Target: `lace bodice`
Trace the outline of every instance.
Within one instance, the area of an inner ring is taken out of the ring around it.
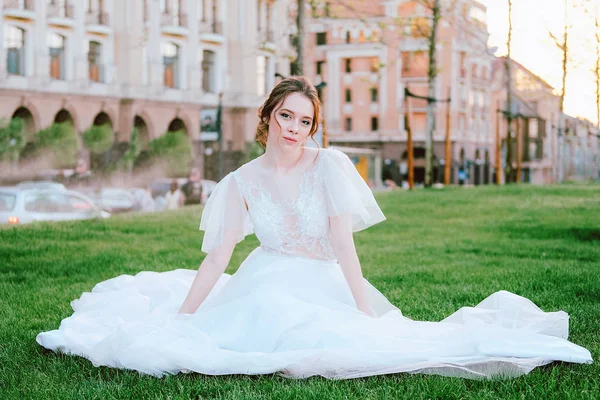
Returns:
[[[291,174],[280,179],[265,174],[257,173],[257,169],[251,164],[234,172],[233,175],[247,204],[254,231],[263,248],[277,252],[329,260],[335,259],[331,244],[323,178],[319,171],[323,158],[323,154],[318,154],[307,167],[301,169],[299,174]]]
[[[334,149],[310,149],[305,149],[307,156],[285,176],[278,177],[262,166],[259,158],[244,165],[221,180],[212,193],[203,211],[200,229],[206,231],[201,249],[207,253],[219,248],[225,241],[239,242],[248,234],[255,233],[264,249],[280,253],[326,260],[335,260],[331,238],[329,218],[342,215],[351,215],[353,231],[359,231],[385,219],[370,190],[346,154]]]

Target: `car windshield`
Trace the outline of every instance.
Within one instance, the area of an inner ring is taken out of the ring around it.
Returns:
[[[40,192],[36,192],[28,193],[25,198],[25,208],[27,211],[43,213],[90,213],[94,211],[94,206],[83,198],[67,193],[42,191]]]
[[[12,211],[15,207],[16,201],[16,195],[14,194],[4,192],[0,192],[0,212]]]

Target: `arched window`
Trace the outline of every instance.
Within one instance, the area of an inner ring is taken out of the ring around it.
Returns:
[[[179,67],[179,47],[173,43],[169,42],[164,42],[162,45],[162,50],[164,69],[164,86],[174,88],[179,88],[179,76],[178,71]]]
[[[60,35],[53,32],[50,32],[47,37],[47,43],[49,48],[50,62],[50,76],[55,79],[64,80],[65,78],[65,45],[66,41],[65,37]]]
[[[7,52],[7,63],[6,68],[8,74],[19,75],[25,75],[25,32],[23,29],[10,25],[4,25],[4,47]]]

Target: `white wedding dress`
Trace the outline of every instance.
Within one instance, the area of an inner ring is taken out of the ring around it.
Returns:
[[[287,377],[301,378],[316,375],[332,378],[350,378],[402,372],[436,374],[473,378],[518,376],[555,360],[578,363],[592,363],[590,351],[568,341],[568,316],[564,311],[544,312],[527,299],[505,291],[494,293],[475,307],[465,307],[440,322],[419,322],[407,318],[376,289],[365,280],[368,296],[376,317],[369,317],[358,310],[340,266],[335,260],[329,235],[329,217],[351,214],[354,232],[385,220],[372,194],[347,156],[336,150],[321,148],[315,161],[298,167],[283,179],[278,179],[260,168],[256,160],[227,175],[215,188],[203,212],[200,228],[205,231],[202,250],[208,252],[219,247],[228,234],[238,242],[253,231],[262,244],[245,259],[234,275],[223,274],[208,297],[194,315],[177,314],[195,276],[195,271],[181,269],[163,273],[141,272],[134,276],[122,275],[100,283],[72,303],[74,314],[62,321],[59,329],[38,334],[37,341],[46,348],[88,358],[94,365],[128,369],[157,376],[193,371],[210,375],[279,373]]]

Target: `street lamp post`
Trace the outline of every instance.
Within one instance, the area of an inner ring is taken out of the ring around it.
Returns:
[[[221,180],[223,176],[223,143],[222,120],[222,98],[223,94],[219,92],[219,98],[217,111],[216,120],[218,139],[218,180]]]

